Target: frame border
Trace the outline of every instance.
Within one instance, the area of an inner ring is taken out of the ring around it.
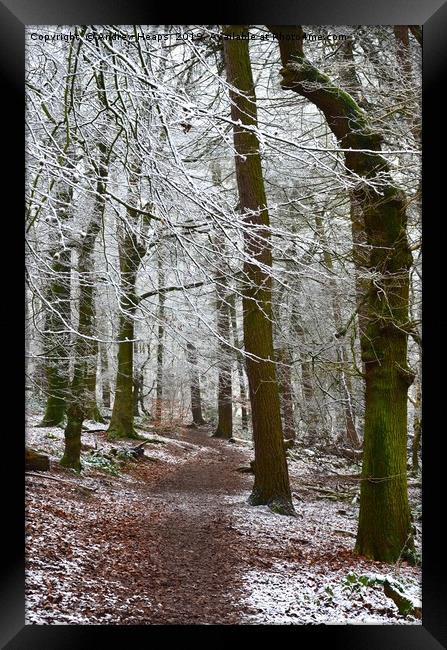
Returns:
[[[276,0],[274,8],[269,0],[241,4],[234,1],[214,7],[213,16],[206,15],[204,10],[185,5],[170,15],[160,7],[149,7],[143,2],[77,0],[74,5],[68,0],[41,0],[31,3],[27,0],[2,0],[0,4],[0,70],[5,81],[3,85],[3,134],[13,134],[11,146],[3,145],[3,157],[7,159],[6,195],[11,199],[11,208],[5,213],[8,232],[5,244],[17,238],[18,250],[23,250],[21,205],[24,183],[24,114],[25,26],[33,24],[171,24],[271,24],[407,24],[423,25],[423,188],[423,229],[424,247],[429,251],[424,262],[423,315],[425,338],[423,357],[424,422],[426,437],[422,448],[426,471],[423,480],[423,624],[403,626],[374,625],[288,626],[294,636],[310,633],[313,641],[348,649],[436,650],[447,646],[447,624],[444,582],[441,577],[445,561],[445,540],[435,523],[443,520],[439,507],[446,457],[440,449],[445,436],[440,436],[436,416],[443,422],[443,375],[439,382],[429,381],[431,363],[434,370],[440,369],[439,352],[447,327],[447,319],[434,314],[430,307],[442,303],[436,283],[444,281],[439,262],[446,253],[435,248],[447,240],[439,233],[445,220],[437,218],[433,226],[431,216],[439,214],[444,202],[445,162],[438,166],[434,154],[439,148],[440,137],[445,131],[445,105],[440,99],[446,76],[447,46],[447,1],[441,0],[375,0],[314,0],[302,8],[287,0]],[[153,640],[154,626],[51,626],[24,625],[24,483],[23,438],[16,434],[17,418],[11,417],[11,426],[4,428],[9,448],[5,453],[10,472],[6,504],[9,508],[8,528],[3,537],[6,547],[3,556],[7,561],[0,592],[1,616],[0,646],[11,650],[92,647],[112,631],[112,641],[120,643],[139,638],[144,644]],[[3,257],[5,285],[7,317],[2,321],[8,383],[22,404],[24,389],[24,361],[18,345],[12,345],[24,324],[23,283],[19,273],[13,273]],[[198,626],[155,626],[165,633],[172,628],[181,628],[180,632],[218,627],[222,630],[248,629],[252,641],[259,629],[284,626]],[[17,412],[8,402],[5,412],[15,417]]]

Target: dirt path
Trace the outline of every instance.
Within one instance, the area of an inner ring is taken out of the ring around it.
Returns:
[[[103,486],[96,494],[88,495],[56,483],[33,484],[32,494],[37,508],[45,507],[46,517],[33,511],[34,500],[30,499],[27,519],[32,529],[32,539],[46,539],[45,548],[28,549],[28,599],[31,621],[49,623],[62,621],[143,624],[237,623],[240,619],[239,538],[231,523],[231,495],[239,495],[241,500],[246,500],[253,479],[235,471],[238,466],[247,463],[250,453],[227,442],[211,438],[209,430],[204,427],[199,429],[182,429],[173,435],[173,440],[187,446],[189,456],[175,464],[152,463],[150,449],[147,458],[131,468],[129,481],[119,485],[113,480],[100,480]],[[40,598],[35,602],[34,586],[38,588]],[[54,518],[58,519],[57,526],[48,526]],[[33,617],[36,609],[40,610],[37,620]]]
[[[210,438],[207,429],[190,431],[186,429],[181,431],[181,439],[202,446],[199,453],[170,473],[153,488],[148,489],[148,498],[160,500],[165,514],[150,532],[147,542],[148,548],[154,539],[156,544],[154,567],[148,567],[147,596],[158,603],[147,622],[154,623],[236,623],[240,620],[238,570],[240,551],[237,547],[238,538],[231,524],[231,507],[226,500],[229,494],[249,493],[250,480],[234,470],[240,465],[246,463],[246,455],[227,442]],[[150,514],[146,526],[151,526]]]
[[[27,478],[26,557],[26,622],[41,624],[214,624],[359,622],[401,624],[412,622],[398,614],[396,606],[384,595],[382,587],[372,588],[346,581],[347,574],[390,573],[418,594],[419,569],[402,563],[392,567],[357,557],[352,551],[358,513],[355,504],[324,499],[308,485],[314,481],[334,480],[319,460],[314,462],[304,457],[289,464],[297,518],[275,515],[264,506],[253,508],[246,504],[254,477],[236,471],[240,465],[247,466],[254,453],[247,447],[211,438],[209,428],[195,429],[176,429],[146,447],[145,459],[126,464],[124,473],[114,477],[86,466],[83,476],[69,472],[53,461],[51,473]],[[38,428],[34,433],[52,452],[54,461],[60,457],[63,431],[53,430],[47,444]],[[99,448],[109,454],[112,445],[99,435]]]

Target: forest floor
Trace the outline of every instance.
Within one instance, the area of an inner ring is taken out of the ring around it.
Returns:
[[[64,469],[57,463],[63,448],[63,429],[37,428],[38,416],[30,416],[26,444],[51,456],[51,471],[26,473],[26,624],[366,624],[420,624],[418,617],[401,615],[393,600],[386,596],[380,581],[388,577],[414,601],[420,598],[421,569],[402,561],[392,566],[366,560],[353,554],[358,506],[358,483],[351,475],[360,469],[339,458],[322,458],[305,449],[290,450],[289,466],[297,518],[276,515],[264,506],[252,507],[246,503],[254,477],[236,470],[248,466],[253,454],[250,443],[238,440],[234,443],[210,438],[210,428],[191,429],[179,427],[171,431],[147,432],[150,441],[141,460],[128,459],[126,452],[136,441],[107,442],[103,431],[83,435],[83,474]],[[413,513],[419,506],[420,488],[411,487]],[[365,576],[380,580],[368,587]]]

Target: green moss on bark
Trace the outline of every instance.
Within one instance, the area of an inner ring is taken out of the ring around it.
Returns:
[[[283,86],[307,98],[323,112],[329,126],[345,150],[346,167],[358,177],[379,181],[377,176],[380,172],[380,191],[369,184],[358,185],[352,198],[363,214],[367,242],[371,252],[365,263],[367,270],[375,276],[368,289],[365,314],[367,322],[361,345],[366,378],[364,447],[359,522],[356,545],[358,553],[377,560],[394,562],[405,553],[411,553],[413,546],[408,499],[406,457],[407,423],[407,392],[413,376],[407,365],[407,343],[409,320],[409,268],[412,262],[406,231],[405,196],[392,182],[388,164],[380,154],[381,137],[369,127],[367,117],[349,94],[336,87],[329,78],[323,75],[304,59],[302,41],[298,40],[295,47],[280,45],[283,67]],[[301,28],[288,27],[290,32],[295,29],[298,37],[302,32]]]
[[[81,433],[83,418],[81,413],[76,408],[70,412],[70,408],[68,409],[68,422],[64,433],[65,437],[65,447],[64,454],[60,462],[62,466],[73,469],[79,472],[81,471],[82,467],[80,459],[81,447]]]
[[[138,269],[145,252],[144,246],[140,244],[132,230],[124,233],[119,247],[122,292],[119,329],[118,362],[114,401],[111,420],[107,434],[109,439],[126,438],[138,439],[138,435],[134,429],[134,406],[133,385],[134,377],[133,364],[134,316],[137,305],[137,300],[135,287]],[[135,171],[135,177],[132,177],[132,186],[138,182],[140,171],[137,164]],[[135,216],[130,209],[129,219],[135,220]],[[131,200],[136,200],[134,195]],[[136,191],[135,186],[132,191]]]

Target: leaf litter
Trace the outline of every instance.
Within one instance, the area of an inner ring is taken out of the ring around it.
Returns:
[[[264,506],[252,507],[247,504],[253,477],[235,470],[250,463],[254,453],[245,440],[232,443],[211,438],[209,428],[190,429],[179,427],[160,435],[152,431],[148,435],[160,444],[147,444],[142,460],[120,460],[115,475],[88,461],[93,451],[109,457],[113,448],[121,452],[133,446],[133,441],[106,442],[106,424],[94,433],[83,433],[82,475],[58,466],[63,448],[63,429],[37,428],[38,416],[29,418],[27,444],[51,456],[51,470],[26,478],[26,624],[393,624],[421,624],[420,618],[400,614],[396,604],[384,594],[383,580],[391,580],[413,603],[421,605],[421,570],[403,560],[392,566],[358,557],[353,552],[358,502],[342,495],[352,489],[353,481],[339,476],[351,476],[359,469],[342,460],[305,454],[305,450],[290,451],[289,468],[297,518],[276,515]],[[414,505],[421,496],[413,487],[410,493]],[[341,499],[332,498],[339,490]]]

